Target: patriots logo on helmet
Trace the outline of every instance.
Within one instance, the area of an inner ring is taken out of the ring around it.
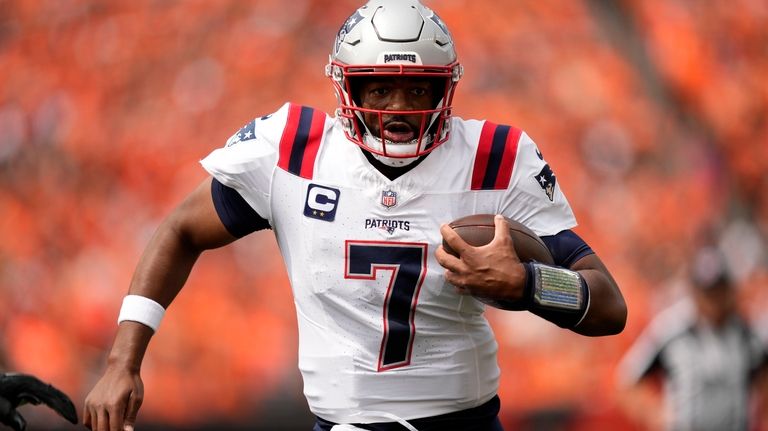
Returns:
[[[357,10],[353,15],[349,17],[341,27],[337,35],[335,43],[335,53],[338,53],[340,47],[344,40],[346,36],[363,18],[363,16]]]
[[[449,30],[445,24],[442,20],[437,14],[433,12],[430,18],[435,24],[437,24],[440,28],[445,34],[450,36]]]
[[[556,184],[556,177],[552,170],[547,163],[538,174],[533,177],[542,189],[543,189],[550,201],[554,201],[554,192]]]

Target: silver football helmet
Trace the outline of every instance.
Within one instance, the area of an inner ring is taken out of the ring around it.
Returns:
[[[332,80],[339,104],[336,115],[342,120],[346,137],[371,153],[381,161],[391,166],[405,165],[436,148],[448,139],[450,130],[451,105],[456,86],[463,73],[463,68],[458,62],[452,38],[446,26],[436,14],[417,0],[371,0],[346,20],[337,35],[329,63],[326,67],[326,75]],[[362,108],[355,100],[350,80],[365,76],[425,77],[445,80],[442,97],[431,110],[388,111]],[[421,115],[420,131],[413,140],[406,142],[394,142],[372,134],[363,120],[363,113],[378,115],[379,124],[383,126],[383,115]]]

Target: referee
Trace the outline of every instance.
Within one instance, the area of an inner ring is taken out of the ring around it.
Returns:
[[[674,430],[719,431],[756,429],[756,415],[761,414],[760,421],[766,424],[768,401],[767,359],[765,346],[739,313],[737,306],[737,293],[729,277],[723,256],[713,248],[704,248],[696,254],[691,266],[689,296],[658,315],[639,337],[620,364],[618,380],[622,388],[622,406],[629,417],[652,430]]]

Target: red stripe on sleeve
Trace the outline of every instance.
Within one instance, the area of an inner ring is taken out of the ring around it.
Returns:
[[[311,179],[313,175],[313,171],[316,157],[323,136],[324,126],[326,118],[326,114],[319,110],[314,110],[311,126],[306,147],[303,155],[303,159],[300,176],[307,179]]]
[[[478,190],[482,189],[483,181],[486,172],[494,135],[497,125],[488,121],[486,121],[483,126],[480,136],[473,169],[471,187],[472,190]]]
[[[278,166],[287,171],[289,166],[292,150],[299,124],[302,105],[290,104],[286,124],[282,134],[279,146],[279,155]]]
[[[502,159],[500,165],[494,188],[498,190],[502,190],[508,188],[511,178],[516,158],[518,144],[522,131],[523,130],[512,127],[507,135],[507,139]]]

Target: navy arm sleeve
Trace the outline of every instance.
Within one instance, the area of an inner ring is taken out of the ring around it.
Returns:
[[[594,253],[590,246],[581,238],[571,230],[564,230],[555,235],[541,237],[542,241],[545,243],[553,257],[556,265],[570,269],[571,265],[583,257]]]
[[[213,178],[212,183],[211,190],[213,202],[218,215],[226,228],[233,236],[240,238],[255,231],[271,228],[269,222],[258,214],[243,198],[235,189],[226,186]]]

